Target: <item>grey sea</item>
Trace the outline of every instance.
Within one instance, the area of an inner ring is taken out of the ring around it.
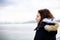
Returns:
[[[0,24],[0,40],[33,40],[34,38],[35,33],[34,28],[36,27],[36,23],[30,23],[28,24]],[[60,40],[60,31],[59,33],[60,29],[60,26],[58,29],[57,38],[56,36],[57,40]]]

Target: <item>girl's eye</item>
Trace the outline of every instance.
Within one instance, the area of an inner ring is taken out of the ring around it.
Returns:
[[[39,17],[38,15],[37,17]]]

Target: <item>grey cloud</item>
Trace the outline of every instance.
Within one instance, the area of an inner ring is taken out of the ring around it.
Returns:
[[[14,2],[13,1],[5,0],[0,0],[0,6],[6,6],[14,4]]]

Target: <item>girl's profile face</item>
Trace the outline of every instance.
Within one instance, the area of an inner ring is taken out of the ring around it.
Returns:
[[[37,23],[39,23],[41,19],[40,13],[37,13],[36,20]]]

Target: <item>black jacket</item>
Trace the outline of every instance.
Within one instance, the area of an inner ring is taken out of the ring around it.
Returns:
[[[54,23],[49,23],[43,22],[33,30],[36,30],[36,34],[35,35],[34,40],[56,40],[57,29],[56,31],[51,31],[49,32],[44,29],[44,26],[47,25],[54,25]]]

